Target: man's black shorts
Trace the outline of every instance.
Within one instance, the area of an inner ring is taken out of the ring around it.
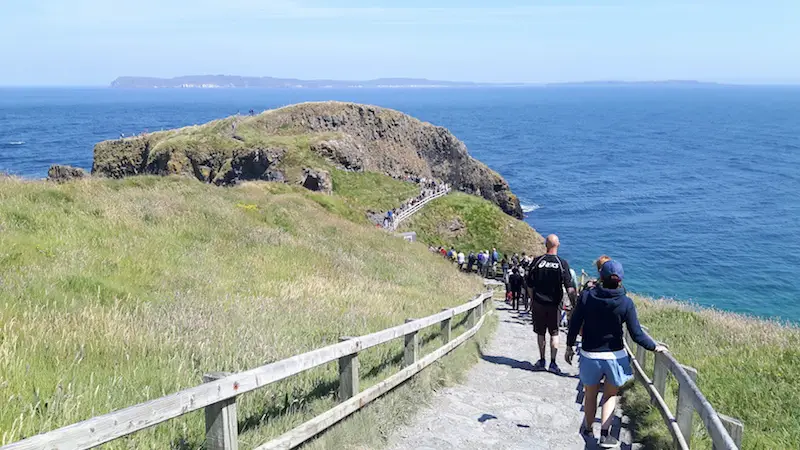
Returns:
[[[559,321],[560,309],[558,304],[553,304],[551,305],[533,301],[532,307],[533,325],[534,332],[538,335],[544,336],[548,331],[551,336],[557,336],[559,332]]]

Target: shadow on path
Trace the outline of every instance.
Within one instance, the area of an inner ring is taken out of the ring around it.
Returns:
[[[566,373],[555,373],[544,370],[538,370],[534,369],[533,364],[529,361],[521,361],[511,358],[503,356],[493,356],[484,354],[480,348],[479,353],[481,359],[493,364],[505,365],[515,369],[525,370],[533,372],[549,373],[560,377],[577,379],[578,375],[573,375]]]

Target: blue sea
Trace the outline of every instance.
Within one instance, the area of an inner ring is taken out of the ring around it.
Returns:
[[[471,153],[504,176],[525,205],[528,222],[543,234],[556,233],[561,237],[562,253],[574,267],[591,272],[593,259],[605,252],[624,263],[628,288],[638,293],[693,302],[701,305],[800,323],[800,93],[800,87],[679,86],[529,88],[338,90],[210,90],[0,89],[0,171],[35,178],[44,177],[50,164],[61,163],[90,168],[94,143],[119,136],[195,124],[253,109],[258,111],[303,101],[337,100],[361,102],[394,108],[449,129],[466,143]]]

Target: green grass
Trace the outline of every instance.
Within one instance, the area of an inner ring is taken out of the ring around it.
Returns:
[[[698,369],[698,386],[718,412],[742,420],[745,426],[743,447],[747,449],[764,449],[795,448],[800,439],[800,392],[797,387],[800,376],[800,329],[772,322],[713,310],[693,308],[672,301],[655,301],[637,298],[640,319],[653,337],[668,344],[672,353],[681,363]],[[656,411],[643,414],[639,411],[637,415],[655,426],[646,426],[640,434],[644,439],[653,439],[659,428],[666,430]],[[712,448],[699,418],[695,416],[694,448]],[[672,380],[668,385],[667,399],[673,414],[677,395],[677,384]]]
[[[509,254],[526,252],[530,254],[543,254],[544,250],[542,237],[526,223],[506,215],[495,205],[481,198],[458,192],[453,192],[426,205],[424,209],[402,225],[400,231],[416,230],[420,240],[434,246],[455,247],[466,252],[471,250],[478,251],[496,248],[503,254]]]
[[[381,174],[370,172],[349,172],[341,170],[335,170],[331,171],[334,193],[338,196],[344,198],[346,202],[355,208],[364,211],[370,210],[380,212],[399,207],[403,202],[418,195],[420,191],[419,186],[413,183],[396,180],[390,177]]]
[[[0,442],[6,443],[199,384],[204,372],[244,370],[332,343],[344,335],[359,335],[402,323],[407,317],[422,317],[464,302],[483,289],[478,279],[461,274],[419,244],[411,244],[345,218],[354,211],[342,198],[311,193],[296,187],[269,183],[248,183],[232,188],[219,188],[184,178],[135,177],[121,180],[86,180],[59,185],[0,178],[0,399]],[[334,363],[240,397],[239,416],[244,446],[261,443],[332,405],[337,376]],[[201,448],[203,438],[203,418],[201,410],[122,440],[110,448]],[[363,387],[397,370],[402,342],[395,342],[362,352]],[[464,369],[457,357],[449,371]],[[435,329],[422,336],[435,336]]]

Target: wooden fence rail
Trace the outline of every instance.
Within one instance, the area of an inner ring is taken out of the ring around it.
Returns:
[[[628,333],[625,348],[631,359],[635,377],[647,390],[652,402],[656,406],[671,434],[676,449],[689,450],[691,445],[694,413],[698,413],[711,439],[714,450],[736,450],[741,448],[743,425],[741,421],[717,413],[695,383],[699,374],[696,369],[681,364],[669,353],[655,353],[653,364],[653,379],[649,378],[645,371],[650,353],[633,341]],[[671,374],[678,383],[678,397],[674,416],[665,400],[666,382]]]
[[[301,444],[359,409],[411,377],[472,337],[482,326],[492,298],[492,291],[479,295],[470,302],[421,319],[409,321],[405,324],[360,337],[345,337],[339,343],[243,372],[233,374],[217,373],[204,375],[203,384],[163,397],[100,416],[0,447],[1,450],[79,450],[92,448],[197,410],[204,408],[206,420],[206,449],[211,450],[238,450],[238,435],[236,409],[236,397],[313,368],[335,361],[339,364],[340,385],[338,396],[342,403],[259,448],[264,449],[291,449]],[[359,375],[358,352],[401,337],[405,340],[403,370],[365,391],[359,393]],[[443,345],[425,357],[419,359],[418,331],[434,325],[441,326]],[[451,340],[452,317],[467,312],[468,330]]]

